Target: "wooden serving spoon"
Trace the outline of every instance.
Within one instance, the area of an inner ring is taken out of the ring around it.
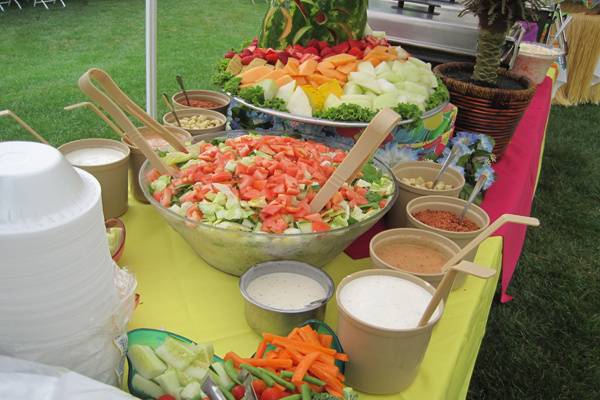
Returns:
[[[47,145],[50,145],[48,141],[37,132],[30,126],[14,113],[11,110],[8,109],[0,111],[0,117],[9,116],[13,118],[17,123],[31,134],[35,138],[40,142]]]
[[[504,214],[491,224],[463,248],[445,263],[442,268],[446,268],[458,263],[482,242],[502,226],[506,223],[514,223],[538,227],[540,223],[537,218],[523,216],[511,214]]]
[[[495,275],[496,271],[492,269],[483,267],[467,261],[462,261],[457,265],[449,267],[442,280],[438,286],[431,299],[418,324],[418,327],[422,327],[426,325],[437,308],[442,299],[446,297],[450,290],[458,273],[462,272],[484,279],[488,279]]]
[[[185,87],[182,76],[181,75],[177,75],[176,78],[176,80],[185,97],[186,101],[188,106],[191,106],[188,94],[185,88]]]
[[[389,108],[384,108],[376,115],[366,128],[352,148],[310,203],[311,213],[319,213],[326,204],[345,182],[354,179],[361,170],[364,164],[373,156],[377,149],[401,119],[401,116]]]

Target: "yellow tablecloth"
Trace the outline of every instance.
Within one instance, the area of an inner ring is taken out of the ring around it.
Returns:
[[[136,274],[141,301],[129,325],[130,329],[145,327],[164,329],[178,333],[197,341],[213,342],[218,355],[233,350],[242,355],[253,354],[260,338],[250,330],[245,321],[243,301],[238,289],[238,279],[212,268],[196,255],[186,243],[151,207],[130,199],[130,209],[123,218],[127,228],[126,247],[120,263]],[[434,331],[427,353],[415,382],[402,393],[391,396],[361,396],[362,399],[379,398],[402,399],[457,399],[465,397],[485,328],[498,277],[483,282],[469,276],[464,286],[450,295],[446,311]],[[353,260],[343,253],[325,268],[337,284],[345,275],[371,267],[369,259]],[[481,245],[475,261],[481,265],[500,269],[502,241],[498,236],[487,240]],[[327,309],[326,322],[335,328],[337,316],[335,300],[331,300]]]

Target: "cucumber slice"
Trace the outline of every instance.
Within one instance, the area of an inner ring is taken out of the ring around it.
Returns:
[[[200,383],[196,382],[193,382],[184,387],[184,388],[181,392],[181,399],[184,400],[199,400],[203,398],[204,396]]]
[[[149,346],[141,345],[131,345],[128,350],[128,355],[131,362],[136,371],[146,379],[151,379],[163,373],[168,367],[160,360]]]
[[[180,399],[179,394],[180,396],[181,387],[176,371],[172,369],[168,369],[164,374],[158,376],[154,379],[166,393],[173,396],[178,400]]]
[[[145,378],[139,374],[135,374],[132,380],[131,385],[134,390],[138,393],[151,398],[156,399],[165,394],[164,390],[160,386],[153,382]]]
[[[174,368],[181,370],[185,369],[196,357],[196,352],[181,341],[168,336],[162,345],[155,349],[155,352],[158,357]]]

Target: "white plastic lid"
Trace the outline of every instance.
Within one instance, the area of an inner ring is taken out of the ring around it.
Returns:
[[[30,142],[9,141],[0,143],[0,235],[45,230],[69,222],[90,208],[100,195],[100,187],[95,178],[81,170],[75,170],[57,149],[40,143]]]

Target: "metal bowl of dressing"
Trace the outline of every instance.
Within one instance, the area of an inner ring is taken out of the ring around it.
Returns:
[[[308,264],[296,261],[271,261],[255,265],[242,275],[239,284],[241,293],[245,300],[245,316],[248,324],[259,336],[266,332],[284,336],[288,334],[293,328],[311,319],[323,320],[327,303],[334,293],[334,283],[328,274],[317,268]],[[301,282],[297,285],[289,284],[293,280],[285,280],[287,284],[266,286],[272,301],[273,296],[278,299],[279,304],[275,304],[266,297],[252,296],[252,291],[248,290],[251,283],[264,276],[277,273],[298,274],[313,280],[323,289],[324,295],[314,299],[308,299],[305,306],[290,305],[310,292],[304,287],[300,286]],[[289,307],[282,304],[289,303]],[[294,295],[300,293],[300,297]]]

